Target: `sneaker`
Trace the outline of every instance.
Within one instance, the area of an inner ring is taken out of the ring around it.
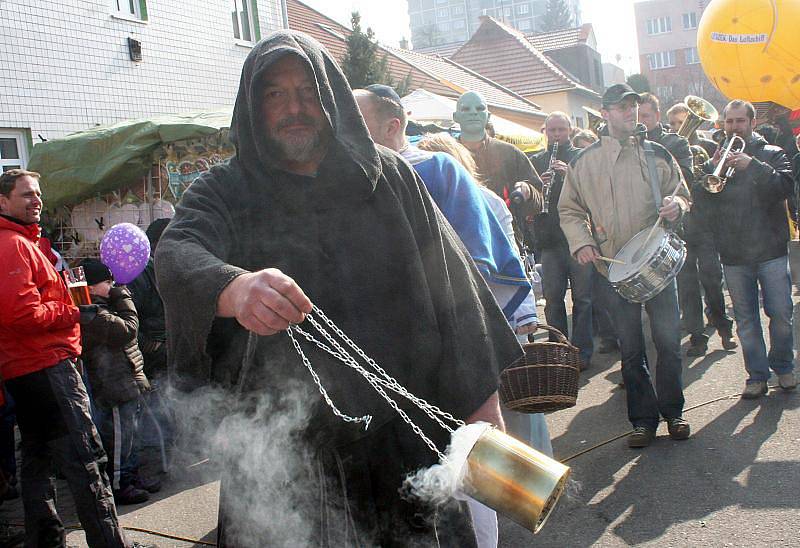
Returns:
[[[682,418],[678,417],[679,418],[670,418],[666,419],[669,435],[672,440],[686,440],[690,435],[691,430],[688,422]]]
[[[757,382],[747,383],[745,388],[741,395],[741,399],[758,399],[763,395],[767,394],[768,389],[766,381],[755,381]]]
[[[131,548],[158,548],[158,544],[147,544],[136,541],[132,541]]]
[[[617,341],[613,339],[602,339],[600,345],[598,349],[598,353],[602,354],[606,354],[614,352],[620,349],[619,348]]]
[[[797,380],[794,372],[790,372],[778,375],[778,382],[780,387],[784,390],[792,390],[796,389],[797,385]]]
[[[687,357],[695,357],[704,356],[707,352],[708,347],[706,342],[697,342],[691,344],[686,353]]]
[[[633,432],[628,437],[628,446],[631,448],[643,448],[650,445],[655,436],[655,430],[642,426],[634,427]]]
[[[138,488],[131,484],[113,493],[114,499],[117,505],[139,504],[149,500],[149,495],[147,491]]]

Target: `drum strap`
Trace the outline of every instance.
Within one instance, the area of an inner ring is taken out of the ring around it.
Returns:
[[[655,154],[651,142],[647,140],[643,140],[642,143],[648,168],[650,183],[655,203],[656,209],[659,209],[662,200],[659,185],[659,181],[655,163]]]

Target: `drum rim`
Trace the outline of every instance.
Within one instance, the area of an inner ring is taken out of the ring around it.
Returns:
[[[641,268],[618,280],[612,280],[612,272],[622,268],[623,265],[621,265],[611,263],[608,269],[608,280],[613,284],[621,284],[633,278],[639,274]],[[657,226],[654,232],[652,241],[659,241],[659,245],[656,247],[656,251],[661,248],[665,239],[669,238],[672,232]],[[650,232],[651,228],[647,228],[638,232],[626,242],[615,255],[614,259],[620,259],[620,256],[625,250],[639,235]],[[652,258],[652,253],[642,265],[645,266]],[[661,238],[657,238],[660,230]],[[631,267],[631,265],[624,265],[627,267]]]

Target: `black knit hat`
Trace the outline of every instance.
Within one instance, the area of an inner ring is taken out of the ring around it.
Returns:
[[[83,267],[87,285],[95,285],[102,282],[113,279],[113,275],[108,267],[100,261],[96,259],[86,258],[78,265]]]

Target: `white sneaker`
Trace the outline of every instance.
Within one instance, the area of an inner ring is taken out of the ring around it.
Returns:
[[[797,380],[794,372],[789,372],[779,375],[778,376],[778,382],[780,387],[785,390],[794,390],[797,386]]]

